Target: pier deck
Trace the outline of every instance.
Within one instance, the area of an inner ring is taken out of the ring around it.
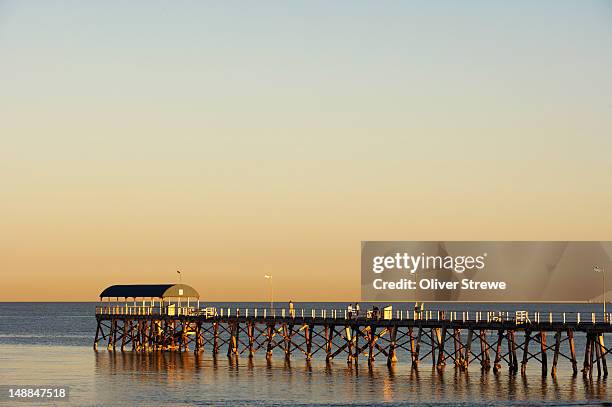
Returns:
[[[415,368],[426,359],[430,359],[433,366],[442,370],[449,362],[464,370],[473,364],[479,364],[482,369],[498,371],[506,363],[511,373],[525,372],[529,361],[539,362],[543,376],[547,375],[549,366],[548,357],[552,357],[550,365],[552,376],[556,375],[560,359],[569,360],[573,374],[578,374],[575,339],[577,334],[585,337],[584,359],[582,363],[582,373],[587,376],[608,374],[606,357],[612,350],[605,346],[604,333],[612,333],[611,315],[598,313],[554,313],[447,311],[417,311],[399,310],[381,313],[373,317],[350,317],[345,310],[313,310],[223,309],[199,309],[195,307],[178,307],[170,311],[162,306],[102,306],[96,308],[97,326],[93,349],[97,349],[102,342],[109,350],[158,351],[193,351],[197,353],[208,351],[215,355],[225,352],[229,357],[242,355],[253,357],[259,352],[270,358],[275,350],[279,350],[284,358],[289,359],[296,353],[310,360],[318,353],[328,361],[344,358],[348,364],[359,363],[360,358],[370,363],[381,357],[388,364],[395,364],[401,351]]]

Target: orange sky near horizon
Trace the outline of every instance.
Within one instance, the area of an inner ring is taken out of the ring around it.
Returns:
[[[3,210],[14,215],[3,225],[1,267],[6,271],[0,293],[3,301],[51,300],[56,301],[95,300],[101,289],[112,284],[176,282],[176,269],[182,270],[184,282],[195,286],[205,300],[265,301],[268,297],[266,274],[274,275],[275,297],[280,301],[349,301],[359,298],[360,240],[609,240],[611,191],[608,164],[596,164],[581,168],[566,162],[538,168],[536,162],[470,162],[358,163],[250,163],[220,163],[228,171],[207,182],[203,174],[161,178],[159,164],[92,183],[97,178],[82,167],[80,173],[53,174],[60,165],[55,165],[45,174],[11,186],[13,201],[3,201]],[[398,173],[413,174],[400,177],[406,182],[398,183]]]

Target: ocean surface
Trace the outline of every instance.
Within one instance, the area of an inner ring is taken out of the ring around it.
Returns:
[[[612,386],[607,378],[584,379],[580,373],[574,378],[568,360],[560,359],[557,378],[542,377],[539,362],[531,360],[525,376],[509,374],[505,364],[499,373],[481,372],[477,362],[464,372],[449,364],[441,373],[432,368],[430,360],[423,360],[417,370],[412,369],[407,355],[400,352],[398,363],[390,370],[383,360],[377,360],[372,368],[362,360],[357,367],[349,367],[342,357],[327,365],[319,353],[310,364],[298,353],[289,363],[277,352],[269,362],[260,351],[252,360],[242,356],[236,361],[223,355],[213,358],[209,351],[197,356],[192,353],[158,353],[108,352],[105,348],[95,353],[92,348],[96,325],[94,313],[96,303],[0,303],[0,385],[22,385],[70,386],[70,400],[48,405],[121,406],[192,406],[207,405],[222,406],[255,405],[294,406],[315,404],[324,405],[365,405],[444,404],[449,406],[542,404],[547,405],[611,405]],[[427,304],[428,309],[481,310],[512,311],[519,309],[545,312],[599,312],[601,304],[454,304]],[[345,303],[295,303],[296,308],[345,309]],[[264,303],[217,303],[212,305],[221,308],[267,307]],[[584,337],[577,333],[576,342],[578,360],[580,369],[584,350]],[[0,401],[0,405],[27,405],[27,402]],[[412,304],[394,304],[394,309],[409,310]],[[549,365],[552,361],[552,352],[548,352]],[[362,303],[362,311],[370,305]]]

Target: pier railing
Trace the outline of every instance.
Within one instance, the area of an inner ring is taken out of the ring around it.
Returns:
[[[228,307],[218,308],[212,307],[200,308],[192,306],[145,306],[123,305],[96,306],[96,315],[141,316],[153,315],[166,316],[198,316],[206,318],[223,317],[282,318],[312,318],[352,320],[367,320],[371,319],[386,320],[402,320],[468,322],[509,322],[519,324],[565,323],[578,324],[612,323],[612,313],[592,312],[561,312],[507,311],[471,311],[433,310],[385,309],[376,312],[368,311],[359,313],[351,312],[346,309],[320,308],[302,308],[298,309],[276,308],[236,308]]]
[[[96,315],[118,315],[123,316],[127,315],[140,316],[154,315],[167,316],[182,316],[199,315],[199,310],[195,307],[190,306],[180,307],[172,307],[172,308],[156,306],[141,306],[119,305],[114,305],[110,306],[96,306]]]

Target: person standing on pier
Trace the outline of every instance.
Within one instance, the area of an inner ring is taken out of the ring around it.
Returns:
[[[293,318],[295,318],[295,312],[294,305],[291,299],[289,302],[289,315]]]
[[[348,310],[348,319],[352,319],[353,309],[353,308],[352,304],[349,304],[348,307],[347,312]]]
[[[356,302],[355,305],[355,317],[358,318],[360,313],[360,306],[358,302]]]

